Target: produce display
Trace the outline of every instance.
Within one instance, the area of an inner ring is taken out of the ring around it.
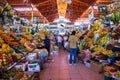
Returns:
[[[109,77],[113,76],[108,72],[104,72],[104,75],[108,77]]]
[[[115,25],[119,25],[120,19],[120,11],[112,13],[112,15],[110,16],[111,22],[112,20]]]
[[[90,26],[90,29],[85,30],[84,33],[81,33],[77,32],[76,36],[80,39],[80,43],[79,48],[81,50],[87,50],[91,51],[92,55],[91,53],[91,59],[89,60],[91,65],[91,70],[93,67],[93,71],[95,68],[98,73],[101,68],[99,65],[99,68],[96,68],[95,65],[91,64],[94,62],[96,65],[101,64],[102,66],[102,70],[104,71],[104,75],[105,77],[109,77],[110,80],[112,79],[115,80],[113,79],[118,80],[120,80],[120,50],[119,40],[120,36],[120,10],[116,10],[118,11],[114,11],[110,14],[112,15],[106,16],[101,15],[100,18],[101,19],[97,19],[92,22]],[[109,25],[105,22],[107,22],[108,17],[110,18],[108,19],[114,23]],[[107,80],[109,79],[104,79]]]
[[[114,63],[118,66],[120,66],[120,61],[116,61],[116,63]]]
[[[112,72],[116,72],[117,70],[113,67],[109,66],[105,66],[104,69],[105,71]]]
[[[14,35],[13,37],[13,35],[10,31],[10,35],[8,34],[7,34],[1,30],[0,31],[0,37],[8,44],[12,46],[19,46],[19,43],[17,41],[13,41],[16,39],[12,38],[16,36]],[[11,36],[12,36],[12,37],[11,38]]]
[[[118,79],[120,79],[120,71],[118,71],[113,75]]]
[[[28,54],[28,53],[32,53],[38,44],[42,46],[44,46],[44,45],[43,41],[40,40],[44,40],[46,33],[49,34],[50,34],[50,36],[54,37],[53,35],[44,31],[39,32],[37,33],[37,37],[31,33],[32,29],[31,31],[32,28],[28,26],[27,27],[25,26],[20,26],[22,25],[19,26],[21,31],[21,34],[20,35],[16,34],[16,30],[17,28],[13,27],[15,28],[8,27],[10,26],[9,24],[6,28],[6,25],[2,25],[1,24],[0,33],[0,80],[2,79],[3,80],[29,80],[31,77],[31,75],[24,73],[23,69],[22,68],[24,67],[21,67],[21,69],[16,69],[17,64],[18,65],[23,66],[25,66],[25,70],[24,68],[25,71],[27,67],[26,63],[27,61],[26,62],[26,58]],[[20,18],[18,17],[14,17],[13,19],[13,15],[14,13],[11,6],[7,3],[0,2],[0,16],[2,13],[2,15],[4,14],[4,17],[9,17],[10,20],[12,18],[13,21],[11,22],[14,22],[14,20],[20,20]],[[5,24],[5,21],[1,21],[4,23],[2,24]],[[13,23],[11,25],[15,26],[13,24]],[[8,13],[6,14],[3,13]],[[40,53],[40,50],[39,51]],[[43,54],[44,56],[44,53]],[[42,56],[41,57],[42,59]]]

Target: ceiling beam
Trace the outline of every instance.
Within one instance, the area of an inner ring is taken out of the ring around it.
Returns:
[[[80,4],[82,4],[86,6],[91,6],[91,5],[86,3],[79,0],[73,0],[76,2]]]
[[[10,5],[14,8],[30,8],[32,6],[28,5],[18,4],[13,4],[15,5]]]
[[[56,9],[57,11],[57,8],[50,6],[50,7],[38,8],[39,11],[43,11],[50,10],[55,10]]]
[[[7,0],[7,1],[10,5],[15,4],[24,4],[23,0]]]
[[[47,3],[49,2],[49,0],[45,0],[47,1],[36,3],[38,4],[32,4],[37,7]]]

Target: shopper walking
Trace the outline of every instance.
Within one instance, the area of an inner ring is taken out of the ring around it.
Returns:
[[[72,64],[72,57],[74,54],[74,64],[76,64],[76,60],[77,52],[77,46],[78,38],[75,36],[76,32],[74,30],[70,36],[68,42],[69,40],[70,50],[70,58],[69,63]]]
[[[59,35],[58,34],[57,39],[59,50],[61,48],[62,44],[62,40],[63,40],[61,36]]]

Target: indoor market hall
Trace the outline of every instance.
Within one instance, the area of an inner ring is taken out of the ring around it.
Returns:
[[[0,80],[120,80],[120,0],[0,0]]]

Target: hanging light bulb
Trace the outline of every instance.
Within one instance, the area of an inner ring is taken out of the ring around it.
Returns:
[[[61,2],[65,2],[65,0],[61,0]]]
[[[70,0],[66,0],[67,3],[70,4],[73,2]]]

